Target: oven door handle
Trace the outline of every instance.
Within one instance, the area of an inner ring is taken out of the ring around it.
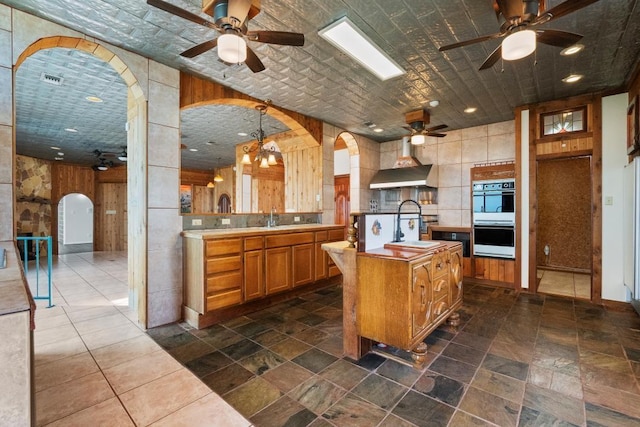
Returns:
[[[478,220],[474,222],[474,227],[479,226],[484,227],[489,226],[506,227],[504,226],[511,227],[515,227],[515,223],[513,221],[509,220]]]

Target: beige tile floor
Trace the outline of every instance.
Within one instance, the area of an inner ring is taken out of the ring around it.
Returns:
[[[34,338],[36,422],[38,426],[229,426],[250,426],[248,421],[152,340],[137,324],[137,314],[127,307],[127,263],[126,252],[95,253],[61,255],[55,258],[53,272],[53,308],[48,308],[45,300],[37,301]],[[28,279],[33,289],[36,269],[32,261]],[[40,283],[46,283],[46,271],[40,270]]]
[[[539,280],[538,288],[538,292],[549,294],[579,298],[590,299],[591,283],[591,275],[578,273],[565,272],[541,269],[537,269],[537,276]]]

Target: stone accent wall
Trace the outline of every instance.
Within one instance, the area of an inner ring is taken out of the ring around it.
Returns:
[[[51,175],[51,162],[44,160],[18,155],[16,155],[16,202],[17,224],[17,234],[26,233],[31,233],[35,236],[52,236]],[[42,244],[40,248],[40,256],[46,256],[46,245]]]

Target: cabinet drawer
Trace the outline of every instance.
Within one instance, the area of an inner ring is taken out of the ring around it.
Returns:
[[[433,301],[437,301],[444,298],[445,299],[447,298],[449,291],[449,285],[448,276],[443,276],[445,277],[440,277],[435,279],[433,283]]]
[[[344,229],[342,228],[338,228],[340,229],[334,229],[328,230],[328,240],[331,241],[341,241],[345,239],[344,233]]]
[[[441,318],[446,316],[450,314],[449,309],[449,304],[447,299],[436,300],[433,304],[433,318],[432,322],[438,322]]]
[[[257,236],[255,237],[248,237],[244,239],[244,251],[258,250],[263,248],[263,237],[261,236]]]
[[[302,233],[297,233],[277,235],[270,235],[265,237],[265,243],[266,248],[271,248],[283,246],[291,246],[301,244],[312,243],[314,240],[313,232],[306,232]]]
[[[241,269],[242,265],[241,256],[239,255],[234,255],[234,256],[215,258],[206,260],[206,270],[207,274],[212,274]]]
[[[234,288],[241,289],[242,281],[242,276],[241,271],[234,271],[228,273],[207,277],[206,281],[207,289],[207,296],[221,291],[228,290]]]
[[[437,278],[447,274],[449,270],[449,251],[445,252],[441,252],[433,255],[432,262],[432,271],[433,279],[435,282],[436,278]]]
[[[207,297],[207,311],[210,311],[221,308],[240,303],[242,298],[241,292],[240,288],[236,290],[232,290]]]
[[[326,230],[322,231],[315,232],[315,241],[318,242],[326,241],[328,237],[328,231]]]
[[[240,253],[242,249],[242,239],[238,238],[232,239],[226,239],[206,241],[206,256],[208,257],[231,254]]]

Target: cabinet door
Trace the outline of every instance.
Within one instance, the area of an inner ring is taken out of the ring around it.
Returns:
[[[291,254],[291,247],[278,247],[278,248],[265,249],[265,275],[266,295],[281,291],[286,290],[291,288],[291,273],[292,269]]]
[[[314,244],[305,244],[303,245],[297,245],[292,247],[293,265],[293,286],[298,286],[309,283],[314,282]]]
[[[458,300],[462,298],[462,288],[463,266],[462,250],[455,250],[451,255],[450,287],[451,305],[455,304]]]
[[[329,255],[320,246],[325,242],[315,243],[315,279],[316,281],[327,278],[328,274],[329,262]]]
[[[412,295],[411,299],[412,303],[411,316],[412,327],[410,336],[415,337],[430,324],[431,316],[431,302],[432,298],[431,293],[432,286],[431,273],[431,262],[428,261],[413,268],[412,279]]]
[[[264,281],[263,258],[263,250],[244,252],[244,301],[248,301],[254,299],[264,296]]]

